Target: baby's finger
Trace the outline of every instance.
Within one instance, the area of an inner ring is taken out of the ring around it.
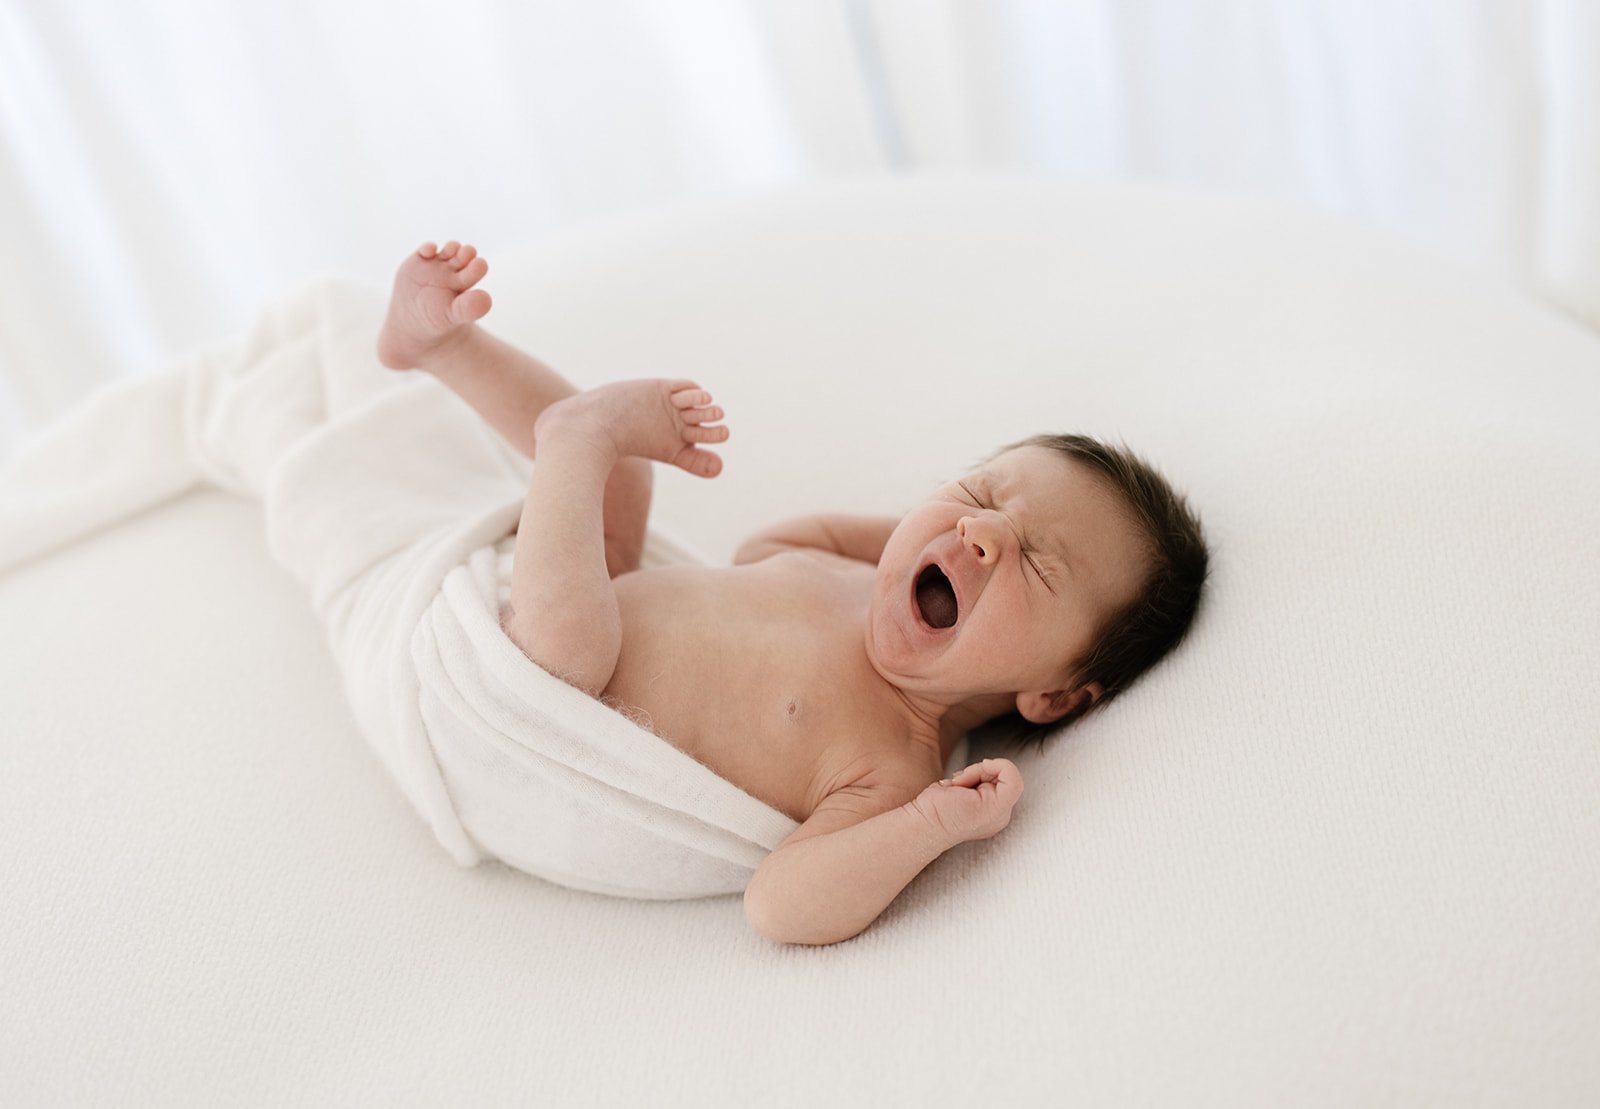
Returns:
[[[1009,804],[1014,804],[1023,791],[1023,779],[1017,767],[1007,759],[997,759],[997,767],[996,790],[1000,797]]]
[[[954,784],[968,786],[978,783],[986,777],[985,767],[989,759],[983,762],[972,764],[959,771],[953,778]]]

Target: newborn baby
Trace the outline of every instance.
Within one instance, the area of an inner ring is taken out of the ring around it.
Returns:
[[[745,541],[730,567],[678,566],[640,570],[655,461],[710,479],[722,470],[712,447],[730,434],[710,393],[687,380],[631,380],[580,392],[547,367],[476,326],[492,303],[477,285],[489,268],[472,246],[426,244],[401,264],[377,349],[384,366],[432,372],[535,463],[517,534],[505,633],[533,663],[624,712],[642,711],[665,740],[802,825],[763,861],[743,895],[747,920],[763,936],[783,942],[826,944],[858,934],[932,860],[957,843],[993,836],[1006,826],[1024,785],[1013,762],[995,757],[941,778],[956,743],[977,725],[1013,714],[1038,727],[1070,720],[1118,692],[1181,640],[1198,602],[1207,560],[1198,522],[1158,474],[1125,452],[1076,436],[1039,436],[1005,450],[976,471],[941,487],[902,519],[823,515],[784,522]]]

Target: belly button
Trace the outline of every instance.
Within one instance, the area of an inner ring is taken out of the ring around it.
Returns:
[[[790,701],[787,706],[787,715],[792,718],[796,715],[797,709],[797,705],[795,701]]]

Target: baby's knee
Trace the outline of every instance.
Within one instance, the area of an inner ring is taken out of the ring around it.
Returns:
[[[512,607],[502,615],[502,629],[528,659],[545,671],[591,696],[599,698],[610,683],[620,654],[621,634],[619,619],[579,620],[552,618],[523,620]]]

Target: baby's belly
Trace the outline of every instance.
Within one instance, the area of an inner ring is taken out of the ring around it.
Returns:
[[[837,621],[822,620],[805,598],[764,588],[759,574],[738,579],[736,570],[676,567],[623,576],[616,581],[624,637],[617,667],[603,696],[616,707],[642,715],[657,734],[727,780],[794,819],[806,820],[836,765],[849,759],[849,746],[871,739],[849,722],[852,700],[860,700],[838,658],[842,629]]]

